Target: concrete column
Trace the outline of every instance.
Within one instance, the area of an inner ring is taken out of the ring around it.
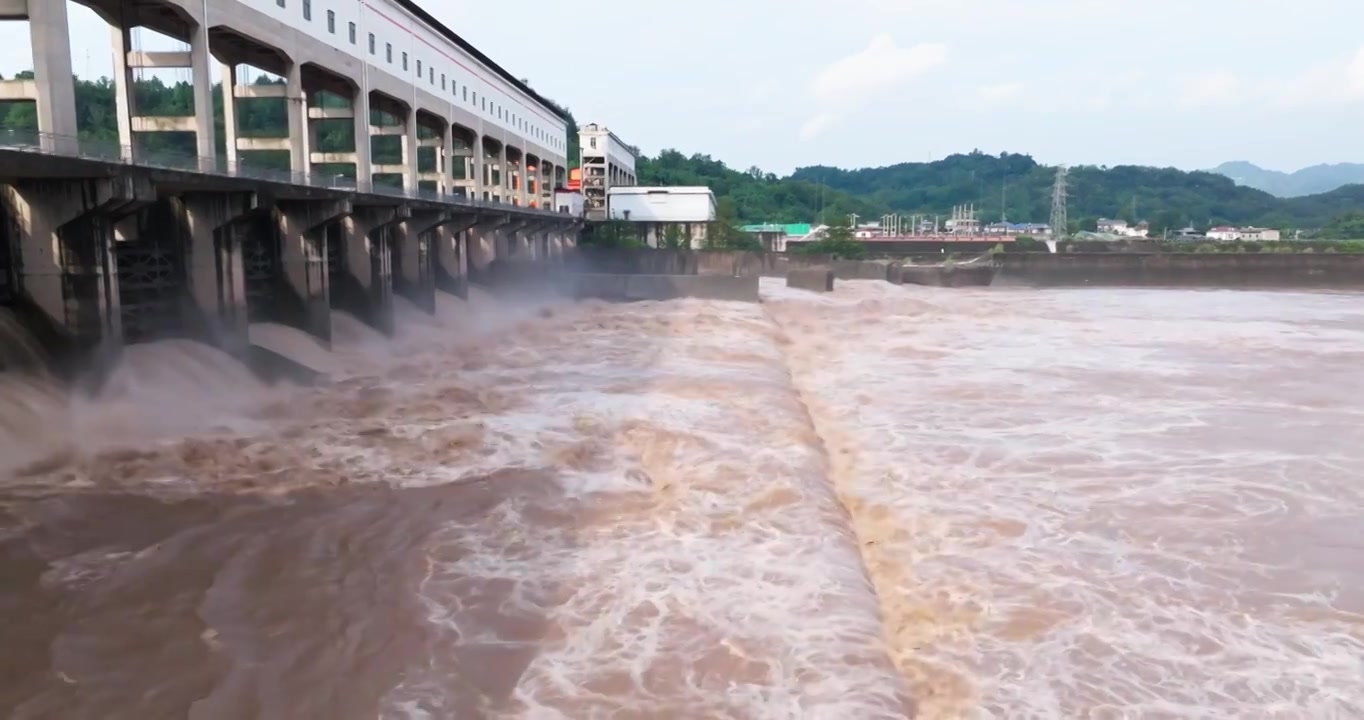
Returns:
[[[342,221],[343,265],[336,274],[338,286],[334,288],[334,306],[352,314],[380,332],[392,336],[395,331],[393,300],[392,253],[394,227],[412,214],[406,206],[398,207],[372,207],[356,208],[353,213]]]
[[[351,214],[352,208],[348,201],[289,201],[280,203],[278,215],[280,238],[280,260],[283,266],[284,284],[288,291],[287,301],[292,305],[290,323],[328,344],[331,340],[330,303],[326,257],[319,231],[327,224]]]
[[[133,148],[132,119],[134,112],[132,89],[134,80],[127,62],[127,54],[131,47],[129,28],[110,26],[113,51],[116,115],[122,158],[124,162],[133,162],[135,155]]]
[[[54,329],[55,334],[69,341],[71,351],[83,357],[103,346],[117,347],[122,339],[117,269],[113,254],[114,228],[120,219],[155,200],[156,194],[149,181],[122,178],[86,181],[46,181],[2,186],[0,193],[7,211],[16,223],[20,291]]]
[[[195,193],[173,200],[184,231],[183,244],[188,297],[200,332],[212,343],[233,354],[244,356],[248,350],[248,311],[240,235],[234,230],[233,223],[256,209],[256,197],[249,193]]]
[[[308,130],[307,123],[307,108],[306,93],[303,87],[301,73],[301,66],[296,63],[289,67],[286,80],[287,104],[287,115],[289,134],[290,158],[290,168],[298,180],[308,175],[310,167],[310,154],[307,139]]]
[[[454,157],[453,142],[453,128],[446,120],[443,124],[443,141],[441,151],[437,160],[442,179],[439,185],[440,192],[444,195],[453,194],[453,166],[452,161]]]
[[[224,124],[226,155],[229,172],[235,172],[239,161],[238,159],[235,88],[236,84],[236,65],[229,63],[222,63],[220,67],[222,80],[222,88],[224,112]]]
[[[356,162],[356,172],[357,188],[363,189],[369,187],[373,180],[372,163],[372,143],[370,131],[370,111],[369,92],[362,88],[357,90],[352,99]]]
[[[472,279],[479,279],[485,276],[488,269],[498,257],[498,238],[500,229],[510,224],[511,220],[507,215],[495,214],[478,218],[478,222],[468,230],[467,255],[466,263],[467,275]]]
[[[401,163],[403,167],[403,188],[410,193],[414,193],[418,187],[418,171],[417,152],[418,144],[416,114],[415,110],[410,109],[405,120],[404,131],[402,136]]]
[[[508,162],[507,146],[504,143],[500,148],[496,161],[498,170],[498,187],[497,192],[501,202],[510,204],[511,200],[510,185],[510,176]]]
[[[478,218],[473,214],[454,217],[450,223],[437,228],[433,241],[435,245],[434,256],[435,285],[437,289],[464,299],[468,298],[468,238]]]
[[[216,168],[216,134],[213,111],[208,29],[201,24],[191,30],[189,41],[190,48],[192,81],[194,93],[196,142],[201,172],[213,172]]]
[[[499,229],[497,237],[497,250],[496,259],[503,260],[520,259],[523,255],[524,247],[521,238],[522,231],[530,224],[523,220],[514,220]]]
[[[412,217],[398,226],[397,243],[394,249],[394,287],[396,292],[430,314],[435,312],[435,275],[432,253],[432,233],[453,220],[450,213],[443,211],[432,211],[418,212],[414,211]]]
[[[469,177],[473,179],[472,199],[482,200],[484,184],[483,173],[484,162],[483,155],[483,137],[475,132],[473,135],[470,150],[470,156],[464,161],[467,163],[466,167]]]
[[[53,136],[42,139],[41,144],[47,151],[73,155],[80,149],[77,142],[78,130],[68,20],[66,3],[49,0],[28,0],[28,11],[35,77],[39,89],[36,102],[37,108],[38,131]]]

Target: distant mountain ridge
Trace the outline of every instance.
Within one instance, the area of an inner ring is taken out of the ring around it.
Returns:
[[[1290,173],[1265,169],[1244,160],[1224,163],[1209,171],[1232,179],[1237,184],[1261,190],[1281,198],[1299,197],[1333,191],[1346,185],[1364,184],[1364,164],[1346,163],[1316,165]]]

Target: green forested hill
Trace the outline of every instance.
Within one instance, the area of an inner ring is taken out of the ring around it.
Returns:
[[[637,174],[642,185],[706,185],[713,189],[730,217],[746,222],[808,222],[853,212],[869,220],[891,212],[948,216],[955,205],[975,203],[980,219],[993,222],[1005,214],[1012,222],[1049,222],[1055,168],[1040,165],[1027,155],[1005,153],[997,156],[976,152],[954,155],[939,161],[850,170],[821,166],[801,168],[787,178],[752,168],[741,172],[708,155],[686,155],[666,149],[654,157],[641,157]],[[1171,168],[1079,166],[1070,171],[1068,211],[1074,229],[1090,229],[1099,216],[1151,221],[1154,230],[1219,224],[1262,225],[1283,228],[1319,228],[1348,213],[1364,211],[1364,185],[1350,185],[1322,194],[1283,199],[1237,184],[1227,177],[1209,172],[1186,172]],[[76,93],[78,121],[82,137],[117,142],[113,82],[77,80]],[[185,115],[193,106],[193,91],[187,83],[165,84],[155,79],[136,84],[136,106],[146,115]],[[279,136],[286,134],[286,112],[282,102],[261,100],[242,103],[237,112],[239,131],[242,135]],[[36,115],[32,103],[0,103],[0,128],[36,129]],[[146,134],[138,138],[147,149],[194,153],[193,137],[181,134]],[[337,127],[320,131],[319,150],[350,150],[349,121],[334,121]],[[396,162],[399,152],[397,137],[375,139],[375,160]],[[262,153],[243,160],[261,166],[288,167],[287,155]],[[213,92],[220,154],[223,150],[221,92]],[[576,137],[570,137],[570,156],[576,166]],[[351,169],[338,167],[327,172],[348,173]],[[570,136],[576,136],[576,124],[571,123]],[[432,160],[419,154],[419,162]]]
[[[1285,199],[1235,184],[1230,178],[1208,172],[1133,166],[1102,167],[1081,166],[1070,169],[1068,184],[1068,215],[1073,222],[1084,228],[1100,217],[1151,221],[1156,228],[1226,224],[1251,224],[1293,228],[1321,227],[1347,211],[1364,209],[1364,186],[1347,186],[1324,194]],[[851,171],[825,167],[808,167],[797,170],[792,178],[819,181],[901,213],[949,214],[953,205],[975,203],[981,218],[998,221],[1003,210],[1013,222],[1048,222],[1056,168],[1040,165],[1026,155],[957,154],[931,163],[910,163]]]

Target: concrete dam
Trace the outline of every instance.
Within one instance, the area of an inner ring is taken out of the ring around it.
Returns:
[[[65,366],[88,362],[125,344],[165,338],[196,339],[243,357],[251,354],[248,329],[251,323],[276,323],[304,331],[325,346],[331,338],[330,311],[345,310],[386,335],[394,333],[393,296],[398,295],[430,313],[435,311],[436,290],[466,298],[470,274],[486,272],[495,259],[550,263],[574,242],[575,221],[549,212],[467,202],[439,202],[279,184],[161,169],[138,170],[18,151],[0,152],[11,183],[3,188],[4,302]],[[106,172],[110,177],[59,179],[56,175]]]

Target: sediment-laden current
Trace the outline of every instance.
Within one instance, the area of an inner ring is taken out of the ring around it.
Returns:
[[[334,316],[335,350],[328,353],[287,328],[253,327],[253,340],[330,370],[335,381],[319,388],[263,387],[231,359],[188,342],[131,346],[98,399],[80,399],[28,375],[0,379],[0,715],[16,718],[871,718],[926,717],[1356,717],[1364,715],[1364,323],[1358,295],[1167,291],[935,291],[852,281],[823,297],[764,281],[762,305],[693,301],[615,305],[443,300],[436,319],[405,309],[399,339],[383,340],[346,315]]]

